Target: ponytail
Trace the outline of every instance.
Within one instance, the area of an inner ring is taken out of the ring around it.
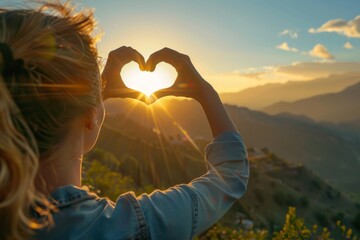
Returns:
[[[0,224],[0,239],[23,239],[31,233],[31,229],[36,229],[42,227],[47,224],[36,222],[30,215],[30,209],[37,209],[41,206],[42,211],[37,211],[51,219],[50,210],[48,201],[35,190],[34,182],[39,166],[38,153],[34,152],[35,140],[31,137],[31,133],[21,115],[10,95],[2,75],[0,75],[0,217],[2,224]],[[16,129],[21,129],[29,137],[25,138],[23,133],[21,133]]]

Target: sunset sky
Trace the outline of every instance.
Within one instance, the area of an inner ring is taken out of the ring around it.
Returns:
[[[220,1],[216,0],[185,0],[181,1],[139,0],[83,0],[75,2],[87,7],[93,8],[101,30],[104,34],[99,46],[100,52],[104,59],[109,51],[123,45],[131,46],[143,54],[146,58],[153,52],[166,46],[187,54],[192,58],[194,64],[202,75],[220,92],[237,91],[247,87],[272,82],[283,82],[289,80],[302,80],[325,76],[332,73],[355,71],[360,68],[360,0],[337,1],[331,0],[311,0],[293,1],[271,0],[264,1],[256,0],[247,1],[233,0]],[[3,2],[0,6],[7,6]],[[8,3],[14,1],[4,1]]]

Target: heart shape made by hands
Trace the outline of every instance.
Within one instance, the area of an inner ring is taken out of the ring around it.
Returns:
[[[149,97],[155,92],[161,89],[167,88],[172,86],[175,82],[177,76],[177,72],[171,65],[164,63],[159,63],[153,72],[144,71],[140,70],[138,64],[134,62],[126,64],[123,68],[121,72],[121,76],[124,83],[127,87],[133,89],[142,93]]]

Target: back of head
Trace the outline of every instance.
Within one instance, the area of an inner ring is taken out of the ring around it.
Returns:
[[[35,183],[41,161],[51,161],[51,157],[56,153],[56,147],[67,134],[68,126],[73,118],[95,106],[99,103],[101,85],[95,43],[95,39],[92,35],[94,24],[93,15],[90,11],[74,14],[69,4],[51,3],[44,3],[37,9],[0,10],[0,218],[2,223],[0,227],[0,239],[25,239],[33,230],[51,224],[51,205],[41,193],[35,188]],[[34,218],[33,214],[43,216],[40,222]]]

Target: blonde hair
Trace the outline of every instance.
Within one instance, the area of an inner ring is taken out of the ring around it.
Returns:
[[[68,126],[73,118],[89,109],[98,105],[100,101],[100,91],[101,85],[97,53],[95,45],[96,39],[93,34],[95,24],[92,11],[83,11],[75,14],[70,2],[64,4],[58,3],[42,3],[39,9],[32,9],[0,10],[0,43],[6,44],[11,51],[13,58],[20,63],[21,70],[16,70],[9,74],[5,74],[8,60],[0,50],[0,217],[2,224],[0,224],[0,239],[27,239],[32,230],[51,225],[51,213],[53,208],[45,196],[36,189],[35,184],[39,169],[40,162],[49,159],[55,151],[56,147],[67,134]],[[41,217],[35,218],[33,214]]]

